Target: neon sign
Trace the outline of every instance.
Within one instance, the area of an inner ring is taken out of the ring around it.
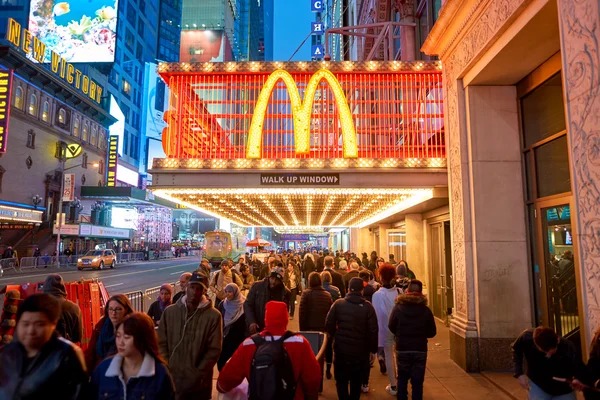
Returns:
[[[107,187],[115,187],[117,179],[118,157],[118,145],[119,137],[111,135],[109,138],[108,150],[107,175]]]
[[[259,95],[249,131],[246,153],[246,158],[260,158],[262,147],[262,134],[264,121],[270,97],[277,83],[281,79],[285,84],[290,97],[294,122],[295,150],[296,154],[310,154],[310,125],[314,99],[321,80],[327,80],[333,93],[338,109],[342,133],[344,158],[358,158],[357,138],[351,111],[341,85],[331,71],[324,69],[317,71],[310,79],[304,93],[304,100],[301,100],[299,91],[295,81],[289,72],[280,69],[273,72],[266,81]]]
[[[0,68],[0,153],[6,153],[8,133],[10,110],[10,103],[12,83],[13,71],[11,70]]]

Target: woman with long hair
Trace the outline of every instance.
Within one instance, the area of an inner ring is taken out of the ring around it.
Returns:
[[[246,321],[244,313],[244,303],[246,299],[238,287],[235,283],[229,283],[224,290],[226,298],[219,304],[217,308],[222,315],[223,319],[223,339],[222,350],[217,365],[219,372],[231,357],[246,337]]]
[[[106,304],[104,310],[104,315],[96,325],[93,332],[89,345],[85,352],[85,359],[88,371],[93,371],[100,362],[109,356],[114,355],[117,351],[115,340],[116,327],[125,317],[133,312],[132,306],[128,298],[122,294],[118,294],[111,297]]]
[[[157,299],[154,303],[152,303],[148,311],[148,316],[150,316],[154,322],[157,327],[162,316],[164,309],[172,304],[172,299],[173,289],[172,285],[166,283],[161,285]]]
[[[572,384],[572,388],[584,393],[585,400],[600,400],[600,328],[595,334],[590,345],[590,354],[587,365],[582,373],[582,376],[577,377]]]
[[[150,400],[175,399],[175,387],[171,376],[164,360],[159,353],[158,343],[153,321],[145,314],[136,312],[129,315],[116,325],[116,338],[117,354],[102,361],[93,373],[90,394],[95,399],[123,399],[134,400],[143,399]]]

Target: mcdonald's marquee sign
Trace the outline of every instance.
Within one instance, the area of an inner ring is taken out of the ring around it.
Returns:
[[[164,116],[167,126],[163,131],[163,148],[168,158],[213,160],[214,167],[219,169],[219,160],[235,160],[241,168],[253,159],[260,163],[283,159],[424,158],[444,157],[441,65],[436,62],[395,62],[383,62],[197,63],[161,63],[157,69],[177,100]],[[288,161],[289,167],[294,168],[294,161]]]

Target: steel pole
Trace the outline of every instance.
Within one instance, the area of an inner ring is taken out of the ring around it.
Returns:
[[[62,218],[63,197],[64,189],[64,174],[65,170],[66,154],[62,155],[63,148],[61,148],[61,154],[62,158],[61,165],[61,178],[59,198],[58,207],[58,228],[56,244],[56,252],[57,268],[61,267],[60,266],[60,242],[61,238]]]

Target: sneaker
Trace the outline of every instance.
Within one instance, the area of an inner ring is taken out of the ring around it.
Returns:
[[[369,385],[362,385],[362,388],[361,386],[362,393],[369,393]]]
[[[388,394],[392,396],[396,396],[397,394],[397,388],[396,386],[392,386],[389,384],[388,384],[385,389]]]
[[[386,375],[387,373],[387,369],[385,364],[385,360],[381,359],[379,359],[380,370],[381,374]]]

